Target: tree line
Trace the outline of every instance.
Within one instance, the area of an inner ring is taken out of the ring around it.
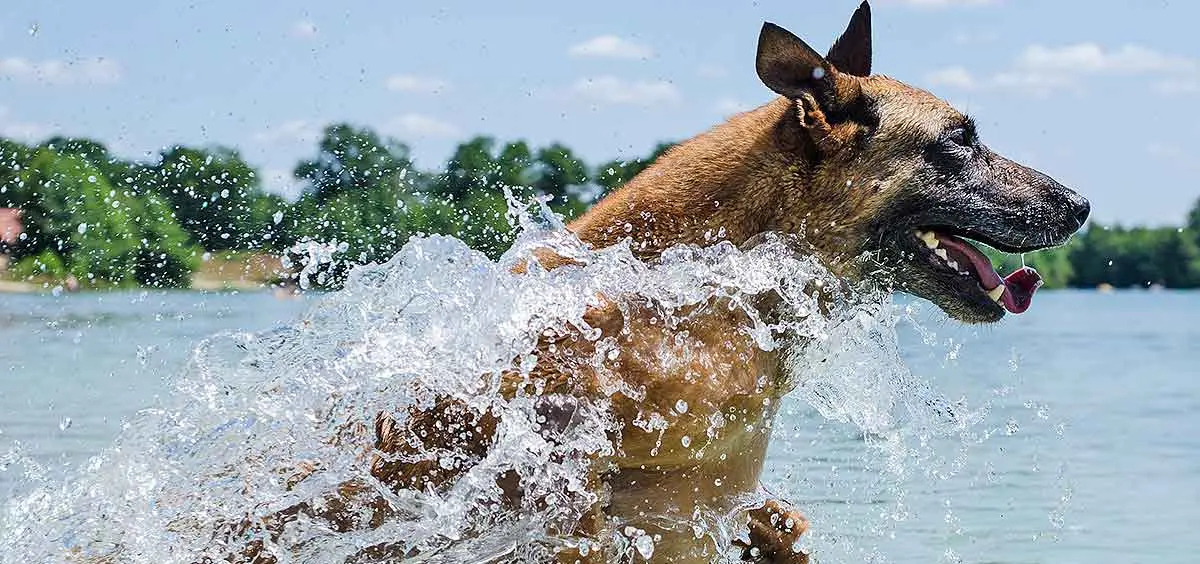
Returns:
[[[646,168],[672,144],[660,144],[646,157],[589,165],[562,143],[536,148],[521,140],[501,143],[490,137],[476,137],[460,144],[440,170],[420,170],[413,165],[408,145],[367,128],[342,123],[326,126],[312,157],[298,162],[292,173],[306,188],[294,202],[265,191],[260,173],[231,148],[174,146],[162,150],[153,163],[118,159],[101,142],[57,136],[34,146],[0,138],[0,207],[20,208],[25,229],[20,241],[6,250],[11,260],[8,276],[29,280],[74,278],[88,286],[186,287],[205,253],[228,251],[286,252],[302,241],[339,242],[342,256],[353,263],[388,260],[412,235],[450,234],[495,258],[514,240],[502,186],[512,187],[519,196],[548,195],[551,209],[571,219]],[[1155,228],[1092,224],[1067,247],[1027,255],[1024,259],[1042,273],[1050,287],[1144,287],[1155,284],[1173,288],[1200,288],[1200,205],[1199,201],[1181,226]],[[348,266],[336,260],[322,278],[327,286],[337,287]],[[1006,271],[1019,264],[1020,257],[993,253],[993,260]]]

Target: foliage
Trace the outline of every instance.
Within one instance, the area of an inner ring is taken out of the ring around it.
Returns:
[[[42,278],[57,279],[63,279],[69,274],[65,262],[53,249],[45,249],[41,253],[24,257],[11,267],[10,271],[19,278],[29,280]]]
[[[129,189],[116,189],[97,167],[75,154],[63,154],[46,146],[23,152],[24,160],[12,164],[15,172],[0,189],[0,206],[21,208],[27,236],[13,253],[18,262],[27,257],[42,257],[41,265],[53,266],[47,251],[63,259],[66,272],[89,285],[127,285],[174,286],[186,285],[188,275],[194,267],[196,252],[161,198],[140,196]]]
[[[341,194],[361,194],[380,184],[384,184],[411,167],[407,146],[393,139],[381,137],[371,130],[341,123],[327,126],[318,147],[318,154],[312,159],[299,163],[294,170],[295,177],[308,182],[312,188],[312,196],[321,204]]]
[[[272,215],[284,207],[282,199],[263,192],[256,172],[235,151],[224,148],[200,149],[175,146],[161,153],[161,162],[155,166],[138,169],[137,176],[143,190],[150,190],[164,197],[178,221],[198,245],[209,250],[244,249],[272,246]]]

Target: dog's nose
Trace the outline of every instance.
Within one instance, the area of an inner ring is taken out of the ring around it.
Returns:
[[[1072,192],[1070,200],[1074,208],[1074,217],[1077,222],[1077,227],[1081,227],[1086,224],[1086,222],[1090,214],[1090,203],[1087,199],[1080,195]]]

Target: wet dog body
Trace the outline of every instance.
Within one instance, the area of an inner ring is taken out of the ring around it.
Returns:
[[[1038,281],[1030,274],[1000,279],[965,237],[1005,251],[1026,251],[1064,243],[1087,219],[1088,202],[1047,176],[999,156],[981,143],[971,120],[931,94],[871,71],[870,13],[864,1],[841,38],[824,58],[788,31],[768,23],[762,28],[756,64],[759,76],[780,97],[673,148],[656,163],[567,227],[584,242],[597,249],[627,240],[638,257],[653,262],[664,250],[679,244],[708,245],[722,239],[739,246],[770,231],[795,236],[833,272],[850,280],[885,272],[879,283],[929,299],[953,317],[964,322],[995,322],[1008,311],[1023,311]],[[593,509],[561,535],[594,542],[587,550],[563,548],[559,561],[606,562],[630,549],[612,546],[613,527],[634,527],[655,538],[652,562],[710,562],[716,556],[718,535],[697,534],[698,515],[738,511],[739,497],[757,490],[778,399],[789,391],[777,351],[763,351],[735,328],[746,324],[744,312],[711,306],[670,327],[660,322],[653,308],[609,302],[590,311],[586,320],[602,334],[598,341],[567,334],[544,336],[535,373],[506,376],[505,396],[527,393],[535,380],[539,395],[607,404],[618,426],[616,455],[595,461],[589,485],[599,494]],[[453,481],[463,470],[440,468],[435,459],[412,463],[412,456],[446,449],[485,450],[496,424],[490,414],[469,414],[449,401],[432,410],[414,411],[404,424],[382,415],[377,426],[375,478],[392,488],[436,488]],[[748,558],[774,562],[804,562],[807,558],[791,545],[807,526],[796,511],[775,502],[750,513]],[[618,344],[620,355],[594,364],[594,342],[609,339]],[[367,526],[387,516],[387,505],[374,502],[368,519],[341,526]],[[547,252],[539,256],[542,266],[570,268],[570,261]],[[419,431],[423,424],[431,430],[460,426],[471,429],[467,437]],[[649,414],[666,415],[669,426],[649,432],[644,425]],[[502,483],[507,496],[520,499],[520,486]],[[361,490],[349,485],[337,498],[354,498]],[[386,546],[364,551],[365,556],[386,554]],[[339,515],[323,512],[320,516],[339,523]],[[614,393],[613,377],[625,383]]]

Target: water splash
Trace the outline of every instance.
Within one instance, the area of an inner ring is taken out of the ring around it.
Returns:
[[[0,519],[0,562],[71,561],[86,556],[117,562],[194,562],[198,557],[223,558],[233,548],[258,539],[279,562],[342,561],[363,556],[362,548],[386,544],[399,554],[419,552],[431,561],[538,561],[576,540],[546,533],[576,520],[597,498],[587,487],[589,458],[613,453],[614,421],[603,405],[579,405],[572,425],[551,440],[545,433],[537,396],[502,396],[499,375],[514,366],[532,370],[538,338],[548,331],[593,331],[584,317],[599,295],[648,303],[668,317],[683,308],[721,299],[748,312],[744,331],[763,351],[784,347],[794,395],[829,420],[854,424],[865,436],[892,437],[900,425],[939,432],[970,419],[911,375],[901,360],[895,336],[897,317],[886,293],[844,284],[782,237],[768,237],[750,249],[725,244],[671,249],[653,264],[637,260],[626,243],[595,251],[579,243],[542,204],[531,213],[510,196],[510,219],[521,229],[515,245],[496,262],[449,236],[414,238],[388,263],[353,268],[343,290],[325,298],[294,323],[267,332],[218,334],[197,345],[168,398],[130,420],[116,444],[59,484],[39,477],[33,492],[9,503]],[[440,397],[453,397],[477,412],[491,411],[499,420],[490,450],[468,461],[448,452],[428,454],[445,469],[469,466],[446,490],[390,490],[372,476],[373,428],[381,412],[403,425],[411,406],[429,407]],[[274,534],[256,523],[301,504],[320,507],[339,486],[354,482],[382,499],[392,510],[374,526],[332,530],[328,523],[300,515]],[[504,513],[496,477],[514,473],[530,499],[554,501]],[[545,271],[534,261],[525,275],[511,270],[541,247],[575,260],[580,266]],[[338,246],[309,242],[296,253],[309,255],[301,281],[334,258]],[[643,556],[654,553],[654,539],[643,532],[618,530],[616,544]],[[727,544],[733,534],[722,516],[696,518],[696,531]],[[768,293],[779,297],[778,318],[762,315],[750,303]],[[892,471],[902,472],[909,447],[893,440]],[[36,467],[14,450],[0,462]],[[821,304],[810,290],[816,286],[832,299]]]

